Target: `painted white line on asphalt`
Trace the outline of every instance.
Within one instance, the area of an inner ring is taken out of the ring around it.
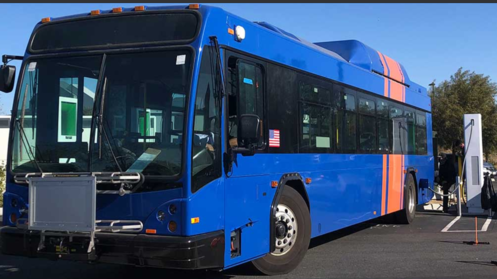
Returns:
[[[451,233],[475,233],[475,230],[454,230],[450,231],[446,231],[444,232]],[[482,230],[478,230],[478,232],[486,232]]]
[[[458,216],[453,220],[443,229],[442,230],[441,232],[447,232],[450,228],[452,226],[462,217],[460,216]]]
[[[491,214],[493,215],[488,216],[482,228],[482,231],[487,231],[488,228],[492,220],[493,216],[496,213]]]

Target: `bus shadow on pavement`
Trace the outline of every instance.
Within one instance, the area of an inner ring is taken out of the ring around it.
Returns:
[[[395,220],[390,216],[384,216],[378,218],[361,223],[348,227],[311,239],[309,249],[312,249],[316,247],[327,243],[350,235],[375,226],[380,225],[388,225],[395,224]]]
[[[470,264],[486,266],[491,266],[496,267],[497,265],[496,263],[494,263],[486,261],[457,261],[455,262],[461,263]]]

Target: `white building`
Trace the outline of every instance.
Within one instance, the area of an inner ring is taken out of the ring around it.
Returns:
[[[5,116],[0,116],[0,165],[4,167],[7,161],[7,154],[8,146],[9,132],[10,122],[11,116],[7,115],[3,115]]]

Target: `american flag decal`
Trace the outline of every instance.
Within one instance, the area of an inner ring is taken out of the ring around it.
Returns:
[[[270,129],[269,132],[269,147],[280,147],[280,131],[278,130]]]

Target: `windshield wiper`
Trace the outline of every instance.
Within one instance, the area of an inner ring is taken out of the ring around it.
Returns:
[[[98,124],[99,138],[98,143],[99,149],[98,154],[99,152],[99,159],[102,159],[102,138],[103,118],[103,113],[105,98],[106,88],[107,82],[107,78],[104,78],[104,80],[101,98],[100,100],[101,104],[100,103],[100,108],[98,116]]]
[[[220,54],[220,49],[217,38],[216,36],[210,36],[209,39],[213,42],[215,51],[216,51],[216,79],[215,86],[217,87],[215,91],[216,93],[220,93],[221,94],[217,94],[218,99],[221,104],[221,100],[224,96],[225,92],[224,83],[224,79]]]
[[[88,167],[87,165],[88,171],[91,171],[92,167],[92,163],[94,151],[94,146],[93,142],[96,136],[95,133],[97,129],[95,129],[95,124],[100,124],[94,122],[97,121],[98,117],[97,113],[98,109],[98,101],[100,98],[101,93],[99,93],[101,90],[103,74],[105,69],[105,64],[107,55],[104,52],[102,59],[99,72],[99,75],[96,88],[94,101],[92,114],[92,118],[90,136],[91,141],[90,139],[91,144],[89,144],[89,154]]]
[[[110,141],[107,133],[103,124],[104,123],[103,118],[103,114],[105,102],[105,98],[107,87],[107,79],[105,76],[104,80],[100,102],[101,102],[100,106],[100,110],[98,116],[98,122],[99,139],[98,143],[99,149],[99,158],[101,161],[102,157],[102,135],[103,135],[106,141],[109,146],[110,153],[119,169],[120,172],[122,172],[122,168],[118,161],[118,160],[114,153],[111,141]]]
[[[20,139],[21,143],[28,152],[28,157],[30,157],[30,159],[36,166],[40,172],[40,173],[44,173],[43,172],[39,164],[36,159],[32,149],[28,142],[25,141],[26,137],[27,138],[23,127],[21,126],[21,122],[17,119],[14,121],[18,124],[16,125],[20,133]]]

